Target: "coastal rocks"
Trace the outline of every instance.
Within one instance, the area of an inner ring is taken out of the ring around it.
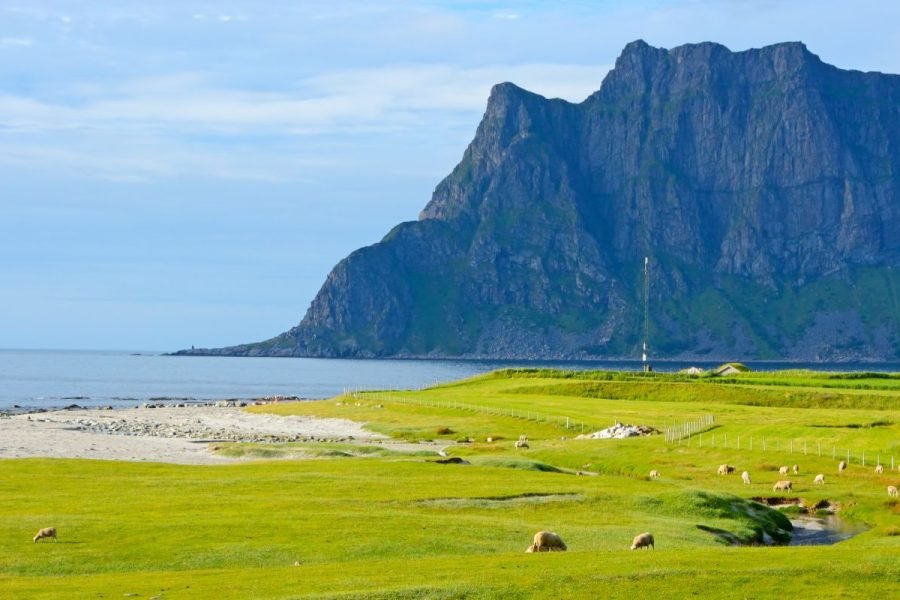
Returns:
[[[194,423],[173,424],[153,422],[137,422],[125,419],[105,420],[101,421],[87,418],[77,418],[73,424],[79,430],[92,433],[129,436],[143,436],[167,438],[180,438],[208,442],[216,441],[225,442],[280,443],[318,441],[315,437],[307,435],[267,434],[238,431],[233,429],[204,427],[198,420]]]
[[[575,439],[623,439],[632,437],[649,436],[660,432],[651,426],[623,424],[618,422],[606,429],[591,433],[579,435]]]

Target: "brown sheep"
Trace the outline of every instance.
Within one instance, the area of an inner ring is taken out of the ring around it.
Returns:
[[[648,547],[655,550],[654,539],[653,534],[646,532],[636,536],[633,540],[632,544],[630,548],[632,550],[640,548],[644,548]]]
[[[898,497],[898,488],[895,486],[888,486],[887,489],[888,495],[892,497]]]
[[[539,531],[534,536],[532,545],[525,552],[540,552],[567,551],[567,546],[559,535],[553,532],[543,531]]]
[[[40,539],[53,537],[54,541],[58,541],[57,534],[55,527],[49,527],[40,529],[33,538],[33,542],[36,542]]]
[[[782,480],[775,483],[773,487],[773,491],[792,491],[792,481]]]

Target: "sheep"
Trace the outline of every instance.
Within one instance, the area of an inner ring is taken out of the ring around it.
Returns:
[[[816,475],[815,479],[814,480],[814,484],[823,484],[823,486],[825,482],[825,478],[824,474],[819,473],[821,474]]]
[[[879,464],[875,467],[875,474],[879,474],[877,475],[883,474],[884,468],[883,470],[883,465]]]
[[[649,476],[652,479],[656,479],[660,478],[660,472],[655,469],[650,471]]]
[[[789,467],[787,466],[783,466],[779,468],[779,474],[782,475],[788,475],[789,471]]]
[[[839,473],[842,473],[847,468],[847,464],[846,461],[841,460],[838,466]]]
[[[799,474],[799,465],[795,464],[792,467],[792,471],[794,475]]]
[[[887,488],[887,492],[890,497],[898,497],[898,488],[895,486],[888,486]]]
[[[40,539],[53,537],[54,541],[58,541],[56,527],[48,527],[46,528],[41,528],[36,534],[33,538],[33,542],[36,542]]]
[[[773,491],[792,491],[792,482],[787,480],[781,480],[777,481],[773,487]]]
[[[630,548],[632,550],[649,547],[652,549],[655,549],[655,544],[653,535],[649,532],[645,532],[636,536],[633,540],[632,544]]]
[[[557,533],[546,531],[539,531],[534,536],[532,545],[525,552],[542,552],[563,551],[567,551],[567,546]]]
[[[723,464],[718,467],[717,473],[720,475],[726,475],[735,471],[735,467],[727,464]]]
[[[528,448],[530,447],[526,440],[517,440],[515,443],[515,448]]]
[[[751,480],[750,475],[748,471],[744,471],[741,476],[744,484],[750,485],[751,484]]]

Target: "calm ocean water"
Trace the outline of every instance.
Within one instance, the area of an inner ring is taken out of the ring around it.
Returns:
[[[18,350],[0,350],[0,410],[17,406],[30,409],[58,407],[67,405],[128,407],[152,399],[178,399],[205,400],[261,397],[274,395],[325,398],[339,394],[346,388],[380,389],[393,388],[409,389],[466,377],[500,368],[519,366],[549,366],[574,369],[601,369],[640,370],[640,361],[556,362],[424,360],[350,360],[328,359],[204,357],[171,357],[149,352]],[[898,363],[821,364],[746,363],[755,370],[770,370],[789,367],[847,371],[856,370],[899,371]],[[655,362],[654,367],[661,371],[674,371],[693,364],[703,367],[716,366],[712,363],[694,362]]]

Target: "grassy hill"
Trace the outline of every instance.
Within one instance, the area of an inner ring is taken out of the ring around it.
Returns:
[[[437,464],[432,445],[410,454],[385,445],[323,444],[220,445],[218,452],[260,460],[210,467],[67,460],[0,460],[0,596],[4,598],[515,598],[752,597],[879,597],[895,587],[900,571],[900,502],[886,494],[886,485],[900,485],[900,472],[889,467],[900,460],[900,377],[871,374],[844,376],[804,372],[751,373],[720,379],[660,374],[504,371],[422,391],[365,393],[323,401],[279,404],[250,409],[278,414],[341,417],[369,423],[370,428],[399,439],[445,441],[447,454],[470,464]],[[866,532],[833,546],[752,546],[787,529],[783,515],[751,500],[785,495],[771,491],[781,465],[800,466],[790,496],[811,507],[826,500]],[[577,435],[619,422],[645,424],[662,430],[713,415],[713,424],[675,443],[661,435],[621,440],[576,439]],[[524,554],[534,532],[543,529],[558,532],[570,547],[566,553]],[[644,531],[654,532],[656,550],[629,552],[632,537]],[[59,530],[59,542],[31,543],[34,532],[52,522]],[[737,475],[718,476],[715,467],[726,462],[737,467]],[[850,451],[850,468],[839,476],[836,463]],[[530,448],[514,449],[514,440],[527,434]],[[743,485],[738,473],[749,470],[754,484]],[[883,475],[873,473],[876,457],[887,467]],[[827,475],[824,487],[812,484],[817,472]],[[662,472],[658,481],[647,477],[652,468]]]

